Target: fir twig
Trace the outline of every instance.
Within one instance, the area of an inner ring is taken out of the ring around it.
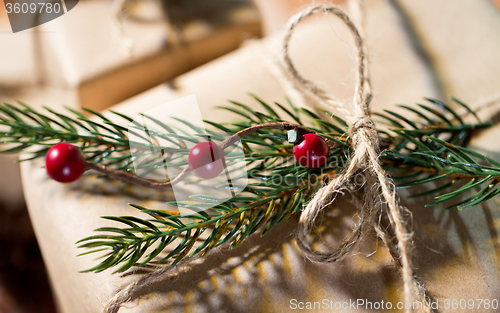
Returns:
[[[3,143],[15,146],[2,152],[19,152],[31,146],[40,146],[29,159],[43,157],[50,146],[61,141],[77,144],[85,155],[90,168],[109,176],[152,187],[151,182],[133,174],[133,156],[137,157],[137,151],[131,151],[127,131],[144,141],[133,143],[146,162],[141,163],[142,169],[150,171],[168,166],[184,167],[184,171],[171,181],[154,183],[162,187],[181,180],[189,172],[185,158],[188,153],[186,142],[196,143],[208,137],[222,139],[217,131],[235,134],[221,142],[225,148],[240,138],[245,156],[245,163],[250,181],[244,188],[225,183],[216,187],[241,192],[231,199],[218,199],[208,195],[193,195],[189,201],[173,201],[170,205],[193,210],[192,214],[150,209],[136,205],[131,206],[148,215],[149,219],[128,216],[104,218],[123,224],[123,227],[109,227],[97,229],[100,234],[79,240],[80,247],[90,250],[81,254],[104,253],[103,261],[87,271],[99,272],[117,266],[116,272],[123,272],[135,265],[143,265],[153,262],[175,264],[188,255],[204,255],[215,247],[229,241],[234,248],[250,235],[260,230],[265,234],[275,226],[298,212],[307,204],[315,190],[345,168],[348,155],[352,152],[347,123],[326,111],[316,113],[308,109],[295,107],[290,103],[286,106],[278,104],[270,105],[255,97],[265,112],[261,112],[244,104],[233,102],[231,106],[223,108],[239,115],[240,121],[227,124],[205,121],[212,129],[205,132],[190,124],[193,134],[178,131],[165,122],[146,116],[156,127],[147,129],[124,114],[112,112],[132,125],[128,128],[112,122],[101,114],[88,110],[97,116],[94,121],[75,111],[65,114],[47,110],[42,113],[20,103],[16,105],[0,104],[0,124],[10,129],[2,135]],[[428,98],[429,104],[419,104],[417,108],[406,106],[399,107],[407,113],[399,113],[389,110],[376,114],[390,129],[379,131],[382,165],[389,171],[399,188],[443,182],[428,190],[412,196],[417,197],[437,195],[432,205],[455,200],[449,208],[465,209],[490,199],[500,192],[500,163],[466,148],[475,130],[490,126],[491,122],[481,122],[465,104],[454,99],[456,103],[467,110],[468,114],[459,116],[449,105]],[[299,129],[304,132],[313,132],[323,137],[330,146],[329,162],[317,169],[305,169],[294,162],[292,151],[293,145],[286,141],[287,129]],[[463,201],[460,195],[479,186],[481,190]],[[464,122],[468,115],[477,119],[477,123],[469,124]],[[159,150],[168,151],[161,160],[155,159]],[[174,145],[169,147],[160,146],[160,140],[165,140]],[[318,114],[333,117],[322,120]],[[209,237],[200,240],[206,232]],[[459,182],[466,182],[457,188]]]

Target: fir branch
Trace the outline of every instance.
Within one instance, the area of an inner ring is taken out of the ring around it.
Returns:
[[[468,182],[461,187],[450,192],[437,196],[435,201],[426,205],[430,206],[461,197],[464,192],[480,186],[486,183],[478,192],[469,198],[462,200],[451,205],[445,209],[455,208],[462,209],[468,208],[490,199],[500,193],[500,188],[496,188],[500,180],[500,163],[494,160],[469,149],[451,144],[440,139],[431,137],[429,139],[446,150],[445,156],[438,156],[433,153],[423,151],[414,153],[415,156],[430,166],[420,172],[432,172],[425,177],[403,183],[397,186],[401,188],[419,185],[447,178],[452,178],[451,181],[435,188],[435,192],[451,188],[460,181],[467,180]],[[394,157],[405,159],[404,155],[394,155]]]
[[[133,266],[154,262],[175,264],[188,255],[203,255],[222,243],[229,242],[234,247],[254,232],[261,231],[263,235],[275,226],[298,212],[307,204],[315,190],[345,168],[348,155],[352,152],[347,123],[324,109],[317,112],[297,107],[290,103],[286,106],[278,104],[270,105],[254,96],[264,112],[233,101],[232,106],[222,107],[240,116],[240,121],[227,124],[205,121],[212,129],[203,130],[184,122],[194,133],[177,130],[165,122],[145,115],[155,125],[147,129],[138,123],[127,128],[112,122],[100,113],[86,110],[97,116],[94,121],[73,110],[67,115],[49,110],[38,112],[23,104],[12,105],[6,104],[0,105],[0,124],[9,127],[9,131],[2,134],[3,142],[15,145],[5,152],[19,152],[31,146],[41,146],[29,159],[43,157],[50,146],[62,140],[77,144],[86,156],[89,168],[109,176],[150,187],[164,187],[180,181],[189,172],[185,158],[188,153],[186,142],[196,143],[209,137],[223,140],[221,146],[227,147],[239,139],[243,147],[250,184],[243,188],[227,184],[216,187],[241,192],[231,199],[218,199],[208,195],[193,195],[189,201],[170,202],[171,205],[195,211],[191,214],[149,209],[136,205],[131,205],[151,218],[145,219],[134,217],[104,217],[120,223],[125,227],[108,227],[98,229],[99,234],[79,240],[80,247],[90,250],[81,254],[102,253],[103,261],[87,271],[99,272],[117,266],[116,272],[123,272]],[[445,181],[438,186],[414,196],[436,195],[448,189],[445,194],[438,195],[432,205],[450,200],[456,200],[451,207],[466,208],[490,199],[499,193],[500,163],[466,148],[475,130],[490,126],[491,122],[481,122],[469,107],[455,99],[456,103],[467,110],[466,116],[458,115],[449,105],[428,98],[429,104],[417,107],[399,106],[406,114],[387,110],[377,114],[391,129],[379,131],[382,166],[393,174],[404,172],[403,176],[392,175],[399,188]],[[291,143],[287,142],[285,130],[297,129],[305,133],[315,133],[323,137],[330,147],[329,162],[317,169],[305,169],[294,161]],[[147,142],[136,143],[146,161],[140,165],[146,170],[153,170],[175,165],[184,168],[179,176],[168,182],[151,182],[133,174],[133,160],[127,131]],[[479,187],[479,192],[464,200],[458,198],[465,192]],[[132,117],[116,112],[111,113],[133,124]],[[161,150],[169,152],[161,160],[155,159],[155,152]],[[469,114],[479,121],[474,124],[464,123]],[[227,138],[220,138],[218,131],[235,134]],[[159,140],[167,140],[173,147],[162,147]],[[460,188],[452,189],[460,182],[466,182]],[[200,239],[207,232],[208,238]],[[234,161],[227,155],[228,162]]]

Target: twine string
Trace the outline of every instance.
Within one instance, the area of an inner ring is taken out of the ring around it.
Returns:
[[[287,24],[287,29],[283,44],[283,52],[282,56],[285,68],[289,73],[294,83],[300,87],[307,90],[338,112],[345,114],[350,124],[349,132],[354,152],[344,172],[338,175],[327,185],[320,189],[302,212],[299,221],[297,240],[298,245],[306,257],[315,262],[333,262],[345,258],[361,239],[370,232],[376,223],[375,217],[378,212],[377,204],[381,202],[387,206],[390,224],[394,231],[397,241],[397,252],[390,254],[397,258],[396,263],[401,269],[404,285],[404,299],[406,303],[413,303],[414,297],[412,290],[415,286],[420,286],[413,274],[413,267],[411,255],[411,234],[406,228],[402,213],[403,209],[399,204],[394,191],[394,187],[379,161],[379,148],[377,132],[374,123],[370,117],[370,105],[372,96],[368,73],[367,60],[363,40],[355,25],[345,13],[337,6],[321,4],[309,7],[293,16]],[[319,13],[333,14],[341,19],[348,28],[353,37],[357,53],[357,78],[352,105],[341,102],[301,75],[294,66],[289,56],[289,43],[296,26],[307,17]],[[365,184],[357,191],[350,192],[361,192],[360,201],[358,205],[360,220],[350,235],[345,238],[333,251],[321,252],[314,249],[308,239],[313,229],[316,219],[320,213],[334,201],[337,195],[347,188],[349,182],[357,173],[362,173],[365,177]],[[405,312],[412,312],[411,308]]]

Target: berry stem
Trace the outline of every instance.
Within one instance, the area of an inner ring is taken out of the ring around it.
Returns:
[[[184,179],[191,171],[188,165],[180,174],[173,179],[167,182],[157,182],[142,178],[126,172],[118,170],[115,170],[99,164],[87,162],[86,165],[86,170],[94,170],[116,179],[154,189],[159,189],[171,187]],[[238,132],[232,135],[221,142],[220,147],[224,150],[233,144],[238,140],[252,133],[261,129],[272,129],[291,130],[293,129],[301,131],[303,134],[318,133],[301,125],[285,122],[274,122],[272,123],[265,123],[249,127]],[[327,144],[331,149],[337,148],[338,144],[327,139],[323,138]],[[381,147],[385,143],[381,142]]]
[[[157,182],[142,178],[134,175],[125,171],[115,170],[99,164],[87,162],[86,165],[86,170],[93,170],[101,173],[113,178],[124,181],[134,184],[154,189],[159,189],[171,187],[182,180],[191,172],[189,167],[187,167],[177,176],[173,179],[167,182]]]
[[[263,129],[274,129],[289,130],[294,129],[302,131],[304,133],[315,133],[317,132],[300,125],[287,122],[274,122],[272,123],[266,123],[253,126],[247,128],[240,131],[221,142],[220,147],[223,149],[225,149],[233,144],[238,140],[258,130]],[[336,145],[334,142],[328,141],[328,145]]]

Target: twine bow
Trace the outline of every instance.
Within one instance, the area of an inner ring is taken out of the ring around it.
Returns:
[[[374,215],[383,214],[382,208],[377,208],[377,204],[382,202],[387,205],[390,223],[395,233],[398,245],[391,253],[395,258],[396,263],[401,267],[404,284],[405,303],[413,303],[413,296],[412,287],[416,288],[418,294],[425,298],[425,290],[413,275],[411,252],[411,235],[406,228],[402,213],[403,209],[399,204],[394,191],[394,187],[379,161],[379,151],[378,136],[374,123],[370,117],[370,106],[372,95],[368,75],[366,55],[362,38],[355,25],[339,7],[332,5],[317,5],[308,8],[293,16],[288,23],[283,45],[283,60],[287,71],[291,74],[293,82],[300,87],[316,95],[324,104],[346,115],[350,125],[349,132],[354,152],[345,171],[331,180],[329,184],[320,189],[302,212],[299,223],[297,241],[298,245],[302,251],[310,260],[318,262],[332,262],[342,259],[347,256],[360,239],[374,227],[379,235],[387,242],[387,233],[378,226]],[[297,24],[307,17],[319,13],[333,14],[340,18],[348,28],[353,37],[357,51],[358,67],[354,98],[351,106],[338,100],[301,75],[292,64],[288,52],[290,38]],[[311,232],[317,216],[334,201],[336,196],[344,189],[354,175],[361,172],[365,175],[365,184],[357,191],[352,191],[358,200],[360,221],[351,234],[335,249],[329,252],[321,252],[314,249],[307,239]]]
[[[429,299],[426,295],[426,289],[418,278],[414,276],[411,257],[411,235],[406,228],[402,213],[402,208],[397,201],[393,186],[378,159],[379,155],[378,135],[374,123],[370,117],[370,105],[372,98],[363,41],[356,27],[346,14],[339,7],[332,5],[318,5],[307,8],[290,19],[284,40],[283,53],[283,61],[295,84],[313,93],[326,105],[346,115],[350,125],[349,132],[354,152],[345,171],[333,178],[329,184],[320,189],[302,212],[299,222],[297,242],[301,250],[310,260],[320,262],[334,262],[347,256],[360,239],[374,227],[377,233],[388,246],[396,264],[401,268],[404,284],[405,303],[413,303],[412,286],[424,305],[426,312],[433,312],[429,305]],[[346,24],[353,36],[358,54],[357,82],[352,107],[338,100],[306,79],[295,69],[288,55],[288,44],[294,29],[300,21],[309,16],[318,13],[334,14]],[[360,221],[351,234],[335,249],[328,253],[316,251],[307,240],[318,214],[334,201],[337,194],[341,193],[354,175],[361,172],[365,175],[365,183],[358,191],[352,191],[359,204]],[[124,303],[132,300],[137,293],[162,277],[170,274],[178,268],[198,258],[194,256],[185,258],[174,267],[163,267],[129,284],[116,293],[109,301],[103,311],[109,313],[116,313]],[[375,221],[375,216],[386,213],[377,205],[384,202],[387,206],[389,219],[397,240],[397,248],[393,245],[387,230],[380,227]],[[225,246],[212,249],[208,254],[215,253]],[[407,313],[413,310],[405,306]]]

